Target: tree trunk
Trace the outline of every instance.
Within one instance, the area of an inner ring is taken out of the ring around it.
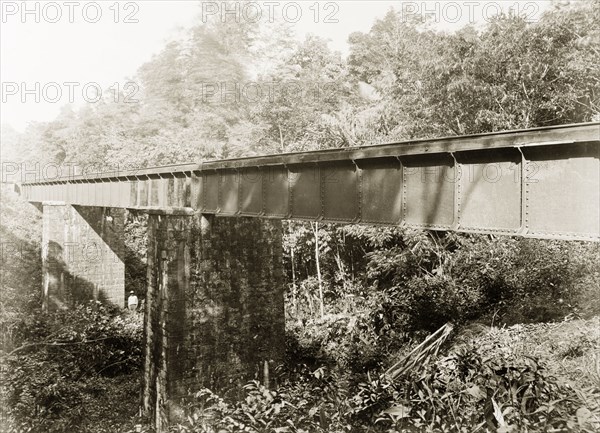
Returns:
[[[294,264],[295,258],[294,249],[292,245],[290,248],[290,255],[292,275],[292,286],[293,308],[297,319],[298,316],[297,295],[297,291],[295,271],[295,262]]]
[[[279,124],[277,125],[278,127],[280,139],[281,152],[283,153],[285,152],[285,148],[284,143],[282,130],[280,125]]]
[[[313,227],[314,231],[315,241],[315,257],[317,274],[318,286],[319,290],[320,312],[321,318],[325,317],[324,316],[324,308],[323,291],[321,271],[320,266],[319,251],[318,228],[318,222],[315,222]]]

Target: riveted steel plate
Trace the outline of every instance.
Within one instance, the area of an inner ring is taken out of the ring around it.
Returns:
[[[65,186],[67,186],[64,184],[59,184],[60,186],[58,193],[58,200],[66,202],[68,202],[68,198],[67,193]]]
[[[382,223],[388,223],[393,224],[399,222],[402,216],[402,171],[400,163],[397,159],[382,158],[378,159],[367,160],[360,162],[361,171],[361,195],[362,199],[361,220],[365,222]]]
[[[104,183],[100,181],[96,181],[93,185],[94,185],[93,190],[94,188],[93,199],[93,203],[97,203],[98,206],[104,206],[104,197],[105,193],[104,191],[105,185]]]
[[[56,190],[55,200],[61,201],[65,201],[66,199],[66,195],[64,191],[64,185],[60,184],[57,184],[58,188],[55,188]]]
[[[195,209],[200,210],[202,209],[202,183],[203,177],[200,173],[193,172],[190,181],[191,182],[190,187],[190,206]]]
[[[62,196],[61,200],[67,203],[71,202],[69,194],[70,190],[70,185],[68,184],[63,184],[61,189],[62,191]]]
[[[149,201],[148,198],[150,190],[149,179],[138,180],[139,189],[138,194],[138,203],[140,207],[143,207],[148,206]]]
[[[262,212],[263,200],[263,174],[258,167],[251,167],[240,170],[240,210],[243,215],[257,215]]]
[[[455,177],[452,157],[448,155],[441,155],[428,155],[402,158],[403,168],[403,219],[407,224],[417,227],[440,229],[449,228],[454,222],[454,203]]]
[[[81,199],[79,202],[83,205],[87,205],[91,204],[90,195],[93,191],[92,192],[94,185],[95,184],[87,182],[89,183],[82,183],[81,186]]]
[[[358,216],[362,222],[395,224],[400,221],[418,228],[480,232],[496,232],[542,238],[600,240],[600,164],[600,122],[458,137],[451,137],[311,152],[306,152],[148,168],[120,175],[113,172],[78,175],[73,178],[48,179],[39,184],[25,182],[20,193],[31,201],[57,200],[84,206],[192,207],[207,213],[241,214],[264,217],[352,221]],[[236,183],[232,174],[243,170],[263,172],[262,182],[254,183],[251,175]],[[526,157],[521,167],[521,150]],[[187,177],[186,173],[194,173],[195,179]],[[454,156],[459,160],[455,169]]]
[[[164,178],[166,177],[161,177],[158,181],[158,207],[165,207],[169,206],[169,185],[172,179],[170,177]]]
[[[110,181],[105,182],[105,198],[106,202],[105,207],[118,207],[121,205],[120,196],[120,182],[110,180]]]
[[[138,181],[131,181],[130,184],[130,190],[129,195],[130,199],[130,203],[132,207],[135,207],[139,205],[138,198],[138,190],[140,182]]]
[[[94,205],[97,201],[97,197],[96,199],[97,193],[97,183],[95,182],[91,182],[86,184],[86,193],[84,197],[84,204],[89,205]]]
[[[74,202],[75,194],[74,184],[70,183],[72,182],[68,182],[63,185],[63,189],[65,190],[65,200],[63,200],[67,203],[72,203]]]
[[[82,184],[78,183],[74,183],[73,185],[74,189],[74,199],[73,204],[80,204],[81,202],[81,198],[80,200],[81,194],[81,189]]]
[[[461,230],[480,230],[517,231],[521,224],[521,153],[516,149],[499,149],[492,152],[476,151],[458,154],[457,159],[460,164],[457,172],[459,187],[457,192],[459,201],[459,222]]]
[[[334,164],[330,163],[320,165],[320,179],[322,191],[323,207],[323,216],[325,220],[334,221],[352,221],[359,217],[358,169],[354,164],[348,161]]]
[[[191,176],[187,176],[181,180],[182,202],[182,206],[185,207],[192,207],[192,196],[191,189],[192,181]]]
[[[72,203],[72,198],[71,189],[72,189],[70,184],[67,183],[63,185],[64,197],[64,201],[67,203]]]
[[[95,184],[94,193],[95,191],[94,203],[97,203],[98,206],[105,206],[105,183],[101,181],[97,181]]]
[[[214,172],[205,173],[203,177],[202,184],[202,211],[212,213],[216,212],[219,206],[219,186],[220,180],[218,172],[214,171]]]
[[[111,190],[111,183],[113,182],[106,181],[102,181],[99,185],[99,201],[100,205],[104,207],[108,207],[111,206],[111,200],[112,196],[111,195],[112,191]]]
[[[153,185],[155,183],[157,187],[157,197],[156,206],[163,207],[168,207],[168,184],[170,179],[161,177],[155,181],[153,181]]]
[[[108,201],[106,206],[111,207],[119,207],[121,204],[119,195],[120,191],[120,182],[107,182],[106,187],[108,191]]]
[[[114,201],[118,203],[115,207],[124,207],[122,208],[130,207],[130,181],[121,181],[116,184],[118,185],[117,190],[118,191],[116,200]]]
[[[149,186],[149,193],[148,206],[155,207],[159,206],[160,184],[159,186],[160,180],[158,177],[152,177],[148,180]]]
[[[106,206],[110,206],[110,201],[111,197],[110,196],[111,191],[110,190],[110,182],[104,181],[100,183],[99,188],[100,195],[99,200],[100,205],[106,207]]]
[[[110,206],[111,197],[111,193],[110,182],[101,182],[99,186],[100,195],[100,199],[99,201],[102,206]]]
[[[76,200],[74,204],[83,204],[85,199],[85,195],[87,191],[87,187],[85,183],[77,183],[76,186]],[[35,188],[40,188],[40,185]]]
[[[107,183],[109,201],[108,199],[108,207],[120,207],[121,205],[120,194],[121,188],[120,182],[112,181]]]
[[[178,179],[173,177],[171,178],[165,179],[165,185],[166,189],[165,200],[166,205],[170,207],[180,207],[178,193],[177,189],[179,185]]]
[[[103,184],[99,181],[95,181],[91,183],[92,188],[91,189],[90,199],[89,202],[101,206],[102,193],[101,189]]]
[[[239,188],[239,175],[237,171],[233,170],[223,170],[221,173],[221,180],[220,209],[220,213],[225,214],[232,215],[236,214],[238,210]]]
[[[566,238],[572,237],[581,239],[596,238],[600,237],[600,156],[597,146],[581,144],[566,144],[559,146],[525,149],[525,156],[530,162],[531,168],[526,179],[527,197],[527,215],[528,235],[548,235],[553,233]]]
[[[292,216],[296,218],[307,218],[311,219],[318,218],[321,214],[321,195],[319,175],[319,167],[316,165],[311,165],[307,166],[298,166],[290,167],[289,172],[289,177],[292,193]]]
[[[176,180],[173,176],[173,178],[168,178],[163,180],[166,188],[165,201],[165,206],[170,207],[179,207],[178,201],[176,193]]]
[[[272,167],[265,167],[262,169],[264,194],[264,210],[265,214],[276,217],[284,217],[288,215],[289,211],[289,189],[288,170],[282,166],[276,166]]]

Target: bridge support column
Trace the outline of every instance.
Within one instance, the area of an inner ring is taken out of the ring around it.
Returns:
[[[205,388],[224,394],[235,395],[246,381],[253,378],[263,380],[278,362],[282,360],[284,352],[284,327],[282,238],[281,221],[252,218],[233,218],[193,215],[162,215],[152,214],[148,223],[148,285],[145,316],[145,360],[143,398],[144,409],[153,418],[158,431],[163,431],[169,420],[176,420],[182,413],[181,404],[186,394]]]
[[[123,307],[125,298],[124,280],[125,276],[123,259],[124,247],[123,238],[124,210],[98,207],[83,207],[73,206],[59,202],[44,202],[42,205],[43,217],[42,252],[43,280],[43,310],[48,311],[71,307],[76,303],[95,300]]]

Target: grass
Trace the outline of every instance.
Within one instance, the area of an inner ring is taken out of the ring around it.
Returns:
[[[492,327],[486,332],[474,337],[478,343],[491,343],[500,350],[509,351],[518,356],[525,356],[538,358],[545,361],[548,372],[555,377],[561,377],[571,382],[574,387],[595,387],[600,390],[600,317],[596,316],[588,320],[567,318],[561,322],[529,324],[519,324],[502,328]]]

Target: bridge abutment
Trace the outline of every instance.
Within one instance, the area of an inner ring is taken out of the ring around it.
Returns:
[[[62,202],[44,202],[42,205],[43,217],[42,248],[43,283],[43,311],[50,311],[72,307],[76,303],[95,300],[123,307],[125,298],[124,287],[125,270],[123,258],[124,250],[123,236],[124,220],[124,210],[111,208],[71,206]]]
[[[257,378],[264,382],[267,371],[282,360],[284,352],[284,325],[282,239],[281,221],[252,218],[232,218],[195,215],[179,215],[151,214],[148,223],[148,284],[145,316],[145,361],[143,395],[143,405],[146,412],[152,417],[159,431],[182,414],[182,404],[186,396],[203,388],[234,396],[248,379]]]

